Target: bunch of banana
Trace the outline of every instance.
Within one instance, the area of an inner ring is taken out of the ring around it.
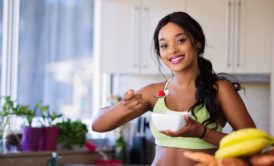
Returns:
[[[264,131],[256,128],[246,128],[248,129],[244,129],[238,130],[227,135],[220,141],[219,149],[216,151],[215,156],[217,159],[224,158],[240,157],[245,156],[249,156],[258,153],[263,149],[270,146],[274,143],[274,138]]]

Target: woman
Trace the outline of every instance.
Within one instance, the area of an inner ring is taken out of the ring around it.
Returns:
[[[185,116],[186,125],[177,131],[157,131],[151,122],[151,130],[156,142],[156,151],[155,158],[152,165],[161,165],[165,166],[170,165],[174,166],[179,165],[192,165],[195,163],[182,155],[186,151],[200,151],[213,154],[218,146],[219,142],[226,135],[221,131],[227,121],[231,126],[235,130],[252,127],[256,127],[237,91],[241,89],[240,83],[232,82],[214,73],[210,61],[204,58],[203,54],[205,46],[205,37],[201,26],[190,16],[186,13],[182,12],[175,12],[166,16],[159,21],[154,34],[154,45],[157,56],[173,73],[173,77],[169,80],[164,82],[151,84],[144,87],[137,91],[130,89],[125,93],[121,102],[111,107],[107,107],[103,108],[93,123],[92,128],[94,131],[101,132],[112,130],[131,120],[140,116],[146,112],[152,110],[157,113],[162,107],[167,110],[180,112],[185,111],[190,111],[192,116]],[[150,94],[155,94],[160,90],[168,90],[169,94],[162,98],[156,98]]]

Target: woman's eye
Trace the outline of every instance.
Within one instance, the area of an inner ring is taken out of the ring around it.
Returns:
[[[166,48],[167,46],[167,44],[161,44],[160,47],[162,49]]]
[[[181,44],[185,42],[187,40],[185,39],[180,39],[176,42],[179,44]]]

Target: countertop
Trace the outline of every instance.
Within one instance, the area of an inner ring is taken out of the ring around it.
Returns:
[[[37,152],[26,152],[8,153],[4,153],[0,154],[0,165],[7,166],[19,166],[17,165],[24,166],[46,166],[48,163],[51,157],[52,152],[50,151],[39,151]],[[79,165],[77,166],[83,165],[81,166],[93,164],[96,159],[100,159],[102,157],[96,152],[90,152],[86,150],[73,150],[69,151],[57,151],[58,157],[59,155],[58,162],[61,165],[70,166],[74,166]]]

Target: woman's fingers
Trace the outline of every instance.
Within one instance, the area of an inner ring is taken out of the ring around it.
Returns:
[[[186,125],[189,131],[188,134],[189,132],[189,136],[192,136],[197,137],[201,136],[204,130],[204,126],[202,124],[188,116],[185,116]]]
[[[135,97],[131,99],[131,100],[126,103],[129,108],[134,109],[138,109],[142,104],[142,99],[138,96]]]
[[[132,98],[136,95],[136,92],[133,90],[131,89],[129,90],[124,94],[123,99],[124,100],[126,101],[131,99]]]
[[[189,115],[185,115],[184,118],[185,122],[186,120],[186,125],[190,125],[196,122],[195,121],[195,120],[190,117]]]
[[[128,107],[129,110],[134,110],[138,109],[142,106],[142,102],[143,102],[142,96],[141,94],[137,94],[134,90],[131,89],[127,91],[124,95],[123,100],[123,104],[127,107]]]
[[[164,130],[160,131],[161,133],[169,136],[174,137],[183,136],[185,132],[186,128],[184,127],[182,128],[177,131],[168,130]]]
[[[196,137],[200,136],[203,131],[204,128],[203,125],[198,122],[190,117],[190,116],[187,115],[183,117],[186,122],[185,126],[184,126],[180,129],[176,131],[167,130],[161,131],[159,131],[163,134],[173,137],[183,136],[184,137]]]
[[[169,130],[164,130],[160,131],[161,133],[166,135],[174,137],[177,136],[176,132]]]

